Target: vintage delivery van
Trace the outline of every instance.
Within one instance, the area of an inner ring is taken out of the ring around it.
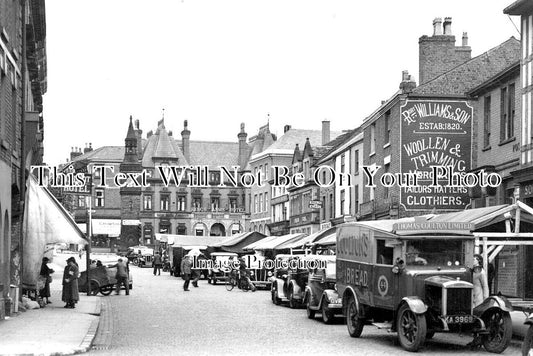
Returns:
[[[508,345],[512,336],[511,307],[505,297],[491,296],[474,309],[472,304],[473,296],[472,271],[474,248],[473,225],[462,222],[432,222],[424,218],[405,218],[407,219],[346,223],[337,229],[337,261],[336,272],[337,288],[343,303],[343,312],[347,319],[348,332],[353,337],[359,337],[365,325],[370,324],[397,332],[400,345],[408,351],[416,351],[437,332],[471,331],[480,335],[483,345],[487,351],[501,353]]]

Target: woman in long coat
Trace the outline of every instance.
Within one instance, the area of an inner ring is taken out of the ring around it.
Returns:
[[[46,297],[46,303],[50,305],[51,301],[49,301],[50,296],[50,288],[51,276],[54,272],[54,270],[53,270],[46,265],[49,261],[48,257],[43,257],[42,262],[40,273],[40,277],[44,282],[44,288],[43,288],[39,291],[40,295],[40,297],[44,300]]]
[[[66,302],[65,308],[75,308],[75,304],[79,299],[78,284],[79,270],[74,257],[70,257],[67,261],[67,265],[64,270],[63,279],[62,301]]]

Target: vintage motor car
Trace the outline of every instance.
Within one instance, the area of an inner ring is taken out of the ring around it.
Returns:
[[[342,301],[336,289],[336,256],[332,255],[309,255],[306,257],[308,260],[312,259],[318,262],[324,262],[327,268],[314,268],[309,270],[308,282],[305,288],[304,302],[306,306],[307,313],[307,317],[311,319],[315,317],[316,312],[322,313],[322,320],[328,324],[333,322],[336,315],[342,315]]]
[[[295,308],[300,307],[303,303],[304,294],[308,276],[308,270],[303,268],[295,268],[291,265],[291,261],[296,261],[305,256],[301,255],[296,255],[280,254],[275,257],[274,263],[276,267],[271,278],[272,282],[271,289],[271,297],[274,304],[278,305],[285,301],[288,301],[290,307]]]
[[[425,219],[404,218],[406,219],[347,223],[337,229],[337,288],[341,296],[349,334],[353,337],[360,337],[365,324],[370,324],[396,332],[400,346],[409,351],[416,351],[437,332],[471,332],[479,335],[484,348],[489,352],[500,353],[506,349],[512,336],[511,305],[504,297],[492,296],[473,309],[473,289],[471,268],[474,254],[474,239],[471,232],[474,228],[473,224],[460,222],[430,222]]]
[[[231,270],[229,264],[231,257],[236,261],[238,256],[236,253],[228,252],[214,252],[210,254],[211,258],[214,268],[208,269],[207,279],[209,284],[216,284],[221,281],[226,282],[228,274]],[[219,267],[215,266],[221,266]]]
[[[116,278],[117,267],[110,268],[106,265],[112,264],[116,264],[121,257],[114,254],[100,253],[91,254],[92,259],[102,262],[102,266],[91,268],[90,273],[90,279],[91,295],[97,295],[99,292],[103,295],[109,295],[113,290],[117,281]],[[78,288],[80,292],[87,292],[89,287],[87,283],[87,271],[81,271],[78,283]],[[131,271],[128,275],[129,290],[133,288],[133,279]]]

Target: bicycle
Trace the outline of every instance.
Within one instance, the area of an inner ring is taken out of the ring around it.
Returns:
[[[252,292],[255,292],[256,288],[255,287],[249,279],[245,276],[241,276],[241,271],[236,271],[238,272],[234,273],[233,272],[229,274],[225,284],[227,292],[233,290],[236,285],[239,289],[240,289],[245,292],[252,290]]]

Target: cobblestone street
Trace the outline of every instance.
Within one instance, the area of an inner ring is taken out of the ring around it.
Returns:
[[[103,304],[101,325],[91,355],[149,354],[156,352],[160,354],[256,354],[272,355],[277,354],[328,354],[347,355],[410,354],[397,345],[396,334],[377,329],[372,326],[366,326],[360,339],[350,339],[343,320],[339,320],[333,325],[324,325],[317,314],[317,320],[307,320],[304,309],[291,309],[285,306],[273,306],[268,291],[244,292],[237,289],[229,292],[221,285],[212,286],[201,280],[199,289],[191,287],[191,292],[183,292],[182,280],[163,273],[159,276],[153,276],[151,269],[132,266],[134,286],[129,296],[123,294],[106,297]],[[473,352],[464,346],[471,340],[471,335],[437,335],[429,341],[419,354],[442,355],[468,354],[473,355],[488,355],[484,350]],[[503,355],[515,355],[519,353],[519,343],[515,340]]]

